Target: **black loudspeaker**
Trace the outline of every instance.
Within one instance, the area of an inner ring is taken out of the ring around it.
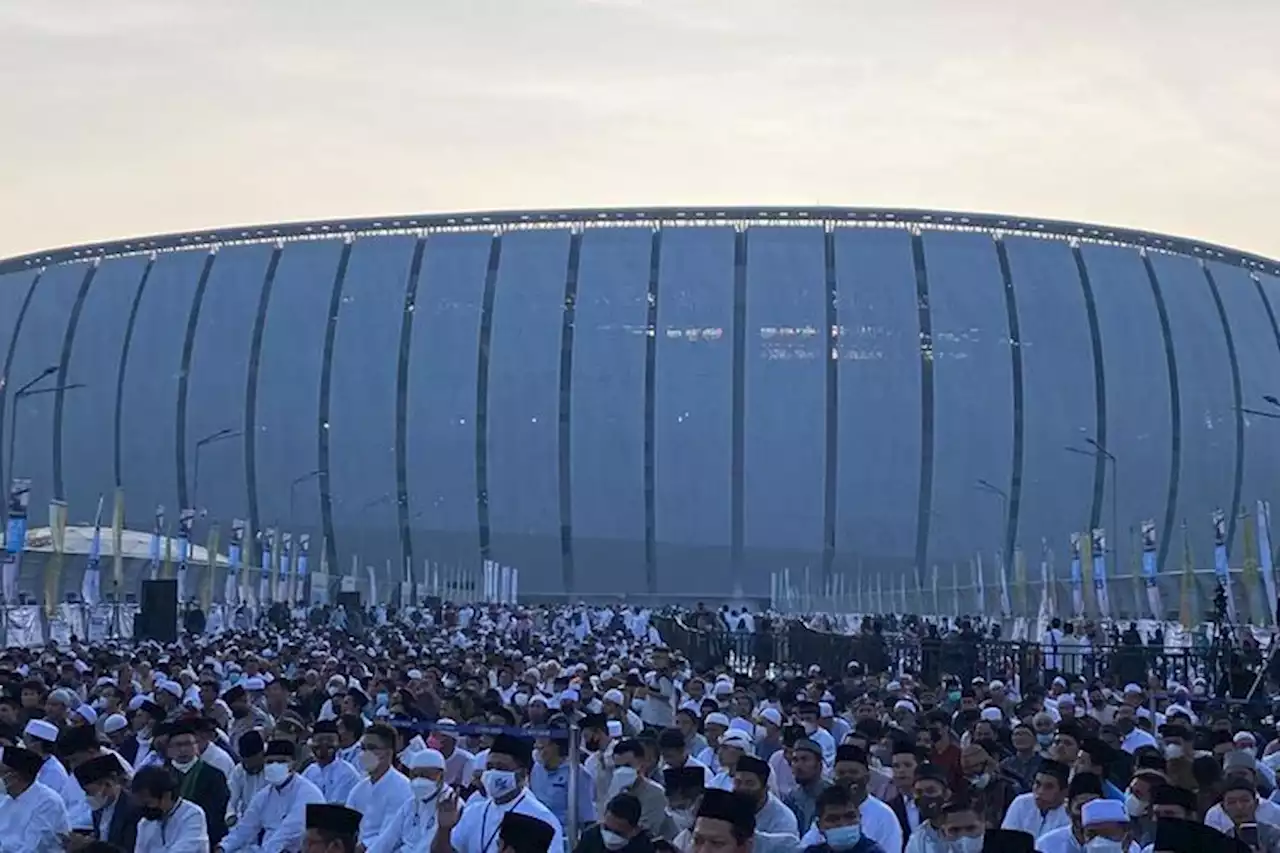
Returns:
[[[152,640],[167,644],[177,642],[177,580],[152,580],[142,581],[142,605],[135,624],[135,640]]]
[[[346,591],[338,593],[337,600],[337,604],[345,607],[348,613],[360,609],[361,605],[360,593],[356,592],[349,592]]]

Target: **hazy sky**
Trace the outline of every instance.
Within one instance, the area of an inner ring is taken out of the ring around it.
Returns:
[[[1071,3],[941,0],[892,3],[857,0],[387,0],[0,0],[0,256],[72,243],[173,230],[293,219],[517,207],[673,204],[832,204],[937,207],[1081,219],[1200,237],[1280,258],[1280,3],[1275,0],[1077,0]]]

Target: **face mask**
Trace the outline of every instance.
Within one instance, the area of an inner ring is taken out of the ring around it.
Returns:
[[[991,780],[990,773],[983,773],[969,778],[969,783],[975,788],[979,790],[985,789],[989,784]]]
[[[482,777],[482,784],[485,791],[492,800],[503,800],[516,791],[518,784],[515,772],[494,769],[484,770]]]
[[[149,806],[142,806],[139,811],[141,818],[148,820],[157,821],[163,818],[164,813],[159,807]]]
[[[1127,814],[1132,818],[1138,818],[1144,815],[1147,810],[1146,804],[1131,791],[1125,793],[1125,806]]]
[[[289,775],[289,768],[287,764],[279,762],[274,762],[265,764],[263,772],[264,779],[270,784],[278,786],[286,781]]]
[[[683,831],[690,828],[693,824],[696,816],[692,809],[674,809],[668,808],[666,811],[679,831]]]
[[[379,692],[376,696],[376,700],[379,707],[386,707],[389,701],[389,695],[385,692]]]
[[[1184,751],[1182,746],[1175,744],[1170,744],[1165,747],[1164,752],[1166,759],[1181,759],[1184,755]]]
[[[959,702],[961,698],[961,691],[952,691],[947,694],[948,700],[953,703]]]
[[[960,836],[952,842],[954,853],[980,853],[985,839],[981,836]]]
[[[862,837],[861,825],[852,825],[832,828],[823,833],[826,842],[832,849],[839,850],[851,849],[859,843]]]
[[[1049,747],[1052,743],[1054,739],[1054,735],[1051,733],[1037,733],[1036,738],[1038,745],[1045,748]]]
[[[414,777],[409,780],[411,789],[415,797],[421,801],[431,799],[439,790],[439,783],[430,779],[419,777]]]
[[[636,781],[638,777],[637,771],[633,768],[624,766],[616,768],[613,774],[609,787],[611,796],[621,792],[631,787]]]
[[[237,707],[232,709],[233,718],[242,719],[249,715],[249,709]]]
[[[179,761],[175,760],[172,762],[172,766],[181,773],[185,773],[195,766],[196,759],[192,759],[188,761]]]
[[[87,795],[86,798],[87,803],[92,811],[98,811],[106,807],[110,801],[107,797],[98,795]]]
[[[371,773],[375,771],[380,765],[380,757],[374,752],[362,752],[360,757],[361,763],[366,772]]]
[[[1091,839],[1085,844],[1085,850],[1088,853],[1122,853],[1123,849],[1122,843],[1113,840],[1109,838],[1099,836]]]
[[[627,845],[629,839],[622,835],[613,831],[606,829],[602,829],[601,834],[604,845],[608,850],[620,850]]]

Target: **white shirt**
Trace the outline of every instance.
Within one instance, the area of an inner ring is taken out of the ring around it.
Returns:
[[[249,774],[242,764],[238,764],[233,769],[232,773],[227,777],[229,793],[226,818],[238,818],[246,812],[253,798],[266,784],[261,770],[255,774]]]
[[[437,807],[441,793],[450,789],[445,785],[442,790],[428,800],[419,800],[415,796],[404,802],[391,818],[376,842],[367,853],[427,853],[435,836],[437,828]]]
[[[463,777],[475,756],[469,751],[460,747],[455,747],[454,752],[445,758],[445,773],[444,780],[447,785],[460,785],[464,783]],[[469,784],[469,778],[464,781]]]
[[[359,835],[359,841],[367,848],[372,846],[401,805],[413,796],[407,777],[393,768],[389,769],[375,784],[370,777],[363,778],[354,786],[345,805],[362,813]]]
[[[172,812],[160,821],[142,819],[138,824],[136,845],[134,853],[209,853],[210,848],[205,815],[200,806],[181,798]]]
[[[43,763],[35,780],[61,795],[66,803],[69,794],[74,799],[74,792],[67,792],[67,784],[70,777],[65,768],[57,758],[49,757]]]
[[[722,770],[716,773],[706,785],[707,788],[729,791],[733,791],[733,774],[726,770]]]
[[[344,805],[355,786],[361,779],[360,774],[346,762],[335,758],[326,767],[314,762],[305,769],[303,776],[319,789],[326,803]]]
[[[1225,813],[1221,804],[1216,804],[1206,812],[1204,820],[1205,824],[1225,834],[1230,832],[1233,827],[1232,821]],[[1266,799],[1259,799],[1256,814],[1256,822],[1270,824],[1280,829],[1280,807]]]
[[[553,828],[554,834],[549,851],[560,851],[564,849],[564,841],[562,825],[552,812],[526,788],[510,802],[498,804],[487,798],[474,801],[466,807],[458,823],[452,831],[450,840],[453,850],[459,853],[497,853],[499,846],[498,835],[503,816],[509,811],[527,815],[543,821]]]
[[[305,813],[307,804],[323,803],[324,799],[318,787],[304,778],[291,774],[284,784],[278,787],[268,784],[255,794],[247,810],[219,845],[227,853],[243,850],[257,850],[263,853],[280,853],[300,850],[305,830]]]
[[[205,763],[221,771],[229,779],[236,764],[230,755],[217,744],[211,742],[202,754],[200,759]]]
[[[1132,754],[1138,749],[1144,746],[1156,747],[1156,742],[1153,736],[1147,732],[1139,728],[1134,728],[1129,734],[1125,736],[1121,742],[1121,747],[1123,751]]]
[[[62,844],[59,836],[70,832],[70,828],[66,808],[60,794],[37,781],[16,798],[5,797],[0,804],[0,853],[59,853],[62,849]]]
[[[1036,841],[1035,849],[1039,853],[1081,853],[1084,847],[1077,842],[1070,825],[1064,827],[1060,827],[1045,834]]]
[[[799,835],[799,831],[795,814],[772,793],[766,793],[767,798],[765,804],[756,814],[756,827],[758,831],[769,833]]]
[[[1043,815],[1035,801],[1033,792],[1016,796],[1009,808],[1001,825],[1002,829],[1019,830],[1030,834],[1037,839],[1053,830],[1070,824],[1070,819],[1065,807],[1061,806]]]

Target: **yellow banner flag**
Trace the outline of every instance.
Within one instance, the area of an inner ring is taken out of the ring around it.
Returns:
[[[1183,557],[1180,604],[1180,621],[1186,630],[1193,630],[1195,626],[1193,618],[1194,614],[1195,584],[1194,565],[1192,551],[1187,526],[1184,520],[1182,527],[1183,541]]]
[[[1258,544],[1255,520],[1252,514],[1246,511],[1241,516],[1243,523],[1243,539],[1244,553],[1241,583],[1241,599],[1237,601],[1239,611],[1251,625],[1257,617],[1253,604],[1258,595],[1260,583]]]
[[[50,529],[52,552],[46,564],[45,575],[45,591],[44,595],[46,612],[49,617],[55,615],[59,602],[59,587],[65,552],[67,517],[67,505],[64,501],[52,500],[49,507]]]
[[[122,599],[121,592],[124,581],[124,551],[123,539],[125,516],[124,489],[118,486],[115,491],[114,500],[112,526],[113,558],[113,588],[116,602],[120,603]]]
[[[206,547],[207,555],[205,575],[201,593],[201,607],[207,614],[212,603],[215,580],[218,568],[217,562],[220,534],[220,528],[217,522],[213,522],[210,526],[206,540]]]

